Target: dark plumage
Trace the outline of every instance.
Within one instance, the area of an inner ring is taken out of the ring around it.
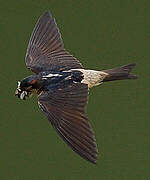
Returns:
[[[59,30],[56,24],[55,19],[51,16],[50,12],[45,12],[39,19],[35,27],[31,36],[27,50],[26,59],[26,65],[29,69],[35,73],[35,74],[28,77],[18,82],[18,86],[16,90],[16,94],[20,99],[24,99],[34,93],[38,95],[38,102],[39,106],[47,117],[50,122],[62,139],[77,153],[82,157],[87,160],[93,163],[96,163],[97,157],[98,152],[96,142],[93,131],[86,115],[85,114],[85,110],[88,99],[88,90],[92,87],[100,84],[107,81],[127,79],[135,79],[137,76],[130,74],[131,70],[134,68],[135,64],[131,64],[118,68],[107,70],[102,71],[88,70],[84,69],[78,60],[67,52],[64,47]]]

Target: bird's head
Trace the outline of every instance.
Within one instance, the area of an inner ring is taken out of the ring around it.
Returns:
[[[31,75],[33,76],[30,76],[26,78],[21,81],[18,81],[18,86],[15,93],[15,96],[18,96],[18,98],[25,100],[27,96],[28,97],[31,96],[33,93],[37,91],[37,84],[38,80],[36,75]]]

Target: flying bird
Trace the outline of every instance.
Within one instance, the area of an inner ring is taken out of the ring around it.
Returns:
[[[63,140],[77,153],[83,158],[95,164],[96,164],[98,152],[97,146],[93,130],[87,117],[85,111],[88,99],[88,90],[93,87],[109,81],[131,79],[137,79],[136,75],[131,74],[132,69],[135,67],[135,63],[116,68],[98,71],[84,69],[81,63],[65,49],[60,33],[55,20],[49,11],[43,14],[39,19],[33,30],[28,46],[25,60],[27,68],[29,68],[34,74],[19,81],[15,94],[20,99],[24,100],[33,94],[36,94],[38,99],[38,105],[47,117],[51,124]]]

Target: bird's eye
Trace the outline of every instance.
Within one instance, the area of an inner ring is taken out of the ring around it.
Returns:
[[[24,81],[19,82],[21,81],[18,81],[18,88],[22,90],[26,90],[26,88],[27,88],[32,85],[26,81],[22,80]]]

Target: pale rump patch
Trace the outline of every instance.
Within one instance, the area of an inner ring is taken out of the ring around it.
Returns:
[[[93,88],[91,87],[96,86],[102,83],[103,79],[109,74],[102,71],[91,70],[79,69],[75,69],[82,72],[84,76],[84,78],[81,82],[81,83],[88,84],[88,88]]]

